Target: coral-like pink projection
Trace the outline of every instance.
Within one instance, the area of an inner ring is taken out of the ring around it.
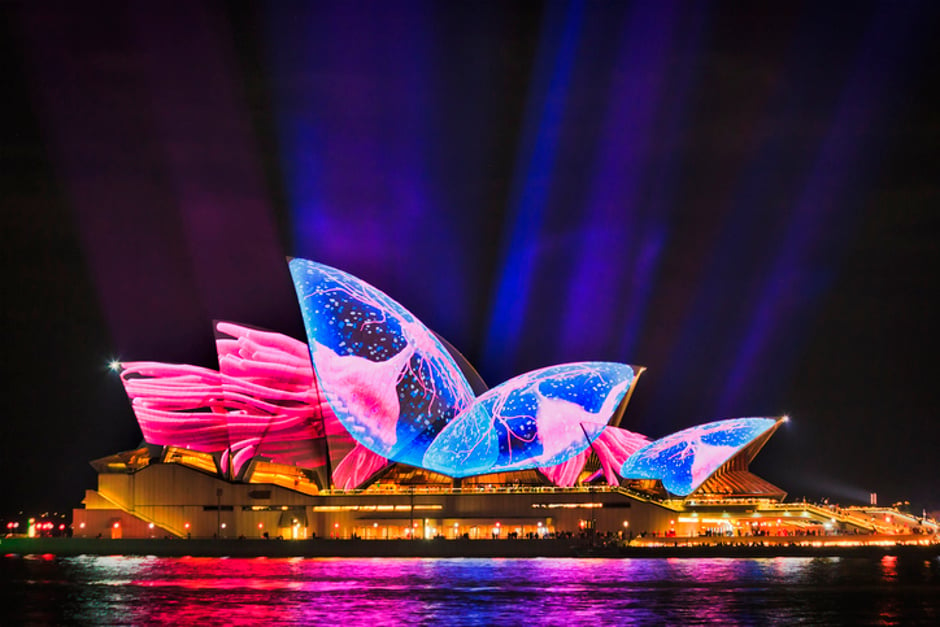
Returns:
[[[553,466],[539,468],[538,470],[555,485],[562,487],[571,487],[577,484],[578,479],[588,459],[593,451],[589,447],[569,460]]]
[[[214,453],[230,447],[224,399],[219,373],[208,369],[189,365],[179,365],[150,362],[130,362],[122,364],[122,381],[146,441],[153,444],[179,446],[202,452]]]
[[[237,472],[247,460],[258,455],[283,463],[313,468],[324,466],[326,453],[322,415],[329,406],[321,401],[312,382],[312,372],[304,345],[283,335],[219,321],[216,325],[216,340],[222,384],[228,409],[227,421],[233,469]]]
[[[643,435],[620,428],[608,426],[593,443],[593,447],[598,456],[608,484],[613,485],[619,485],[619,480],[617,473],[627,459],[638,450],[649,443],[650,439]]]
[[[341,426],[316,385],[306,344],[283,335],[220,321],[216,326],[220,372],[194,366],[138,362],[123,363],[122,379],[147,442],[159,445],[172,445],[209,453],[221,453],[220,462],[223,472],[238,476],[248,459],[258,456],[283,464],[319,469],[326,464],[327,444],[329,439],[334,482],[350,488],[353,481],[363,481],[387,464],[387,460],[368,452],[356,451],[355,469],[343,459],[357,448],[356,442]]]
[[[576,484],[585,464],[593,452],[597,454],[606,479],[609,485],[619,485],[619,479],[616,473],[629,456],[650,442],[649,438],[637,433],[608,425],[591,444],[591,447],[565,462],[554,466],[538,468],[540,472],[556,485],[563,487],[570,487]]]
[[[356,443],[353,449],[341,459],[338,465],[334,467],[332,477],[335,488],[347,490],[358,488],[376,473],[388,465],[388,460],[376,454],[361,444]]]

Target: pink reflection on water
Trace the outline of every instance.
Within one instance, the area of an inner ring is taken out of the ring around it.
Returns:
[[[881,559],[880,563],[883,579],[886,581],[896,581],[898,576],[897,563],[897,556],[891,555],[886,555]]]
[[[411,598],[415,560],[353,560],[280,558],[236,559],[197,558],[158,560],[159,567],[145,565],[127,585],[139,588],[136,596],[149,595],[157,602],[140,604],[140,611],[130,622],[177,624],[306,624],[312,622],[332,621],[342,615],[344,624],[370,624],[421,623],[422,605]],[[174,603],[163,603],[163,599],[173,599]]]
[[[375,559],[84,557],[46,560],[34,558],[0,560],[0,581],[14,587],[7,599],[23,601],[21,606],[0,610],[0,622],[7,624],[317,624],[362,625],[423,624],[471,625],[648,624],[933,624],[940,606],[935,565],[894,559],[794,558],[744,559]],[[884,576],[897,576],[898,581],[886,581]]]

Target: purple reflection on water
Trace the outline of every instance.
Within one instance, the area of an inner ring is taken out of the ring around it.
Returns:
[[[878,559],[814,558],[727,559],[267,559],[88,557],[47,560],[0,557],[0,621],[4,624],[36,623],[145,624],[310,624],[322,622],[345,625],[430,624],[468,625],[639,624],[720,624],[867,623],[875,622],[922,623],[940,613],[940,560],[896,559],[889,564]]]

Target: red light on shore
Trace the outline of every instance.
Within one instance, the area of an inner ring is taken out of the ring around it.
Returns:
[[[260,523],[258,523],[258,528],[261,529],[263,528],[263,523],[258,522]]]
[[[189,522],[187,522],[184,524],[184,528],[188,530],[190,527],[191,526]]]

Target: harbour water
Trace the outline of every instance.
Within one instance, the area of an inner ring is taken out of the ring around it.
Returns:
[[[284,558],[189,558],[100,556],[60,557],[50,556],[0,557],[0,624],[63,624],[126,625],[334,624],[349,627],[357,625],[525,625],[738,624],[742,625],[841,624],[940,624],[940,560],[885,556],[877,559],[836,557],[588,559],[461,559],[379,558],[334,559]]]

